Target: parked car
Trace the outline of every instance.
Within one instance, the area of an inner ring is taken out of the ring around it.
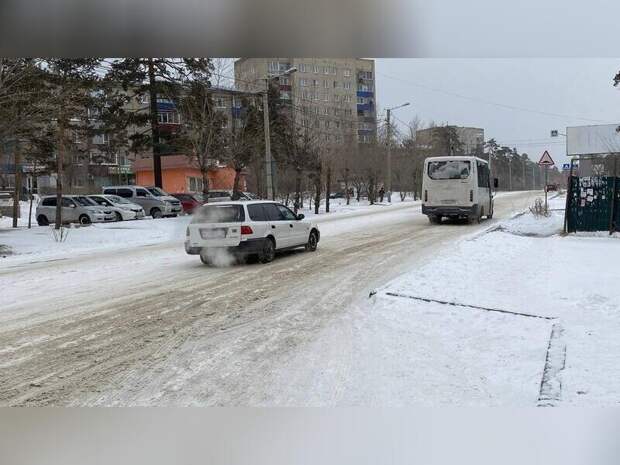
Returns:
[[[556,191],[558,191],[559,186],[556,184],[548,184],[547,187],[547,192]]]
[[[86,225],[91,223],[115,221],[116,218],[112,210],[99,205],[86,196],[74,195],[62,195],[62,209],[61,216],[63,223],[78,223]],[[37,223],[41,226],[45,226],[56,221],[57,196],[43,196],[36,209],[36,215]]]
[[[180,201],[184,212],[188,214],[192,214],[196,208],[202,205],[202,202],[195,195],[187,193],[173,193],[171,195]]]
[[[179,200],[167,195],[162,195],[156,196],[149,190],[145,187],[141,186],[127,185],[123,186],[107,186],[102,188],[102,193],[108,195],[116,195],[141,206],[146,214],[154,218],[169,217],[177,216],[182,210]]]
[[[89,198],[99,205],[113,211],[117,221],[140,219],[144,218],[145,214],[144,210],[141,206],[131,202],[121,197],[114,195],[100,195],[88,195]]]
[[[233,200],[238,200],[242,201],[257,200],[257,196],[253,194],[246,192],[239,192],[235,198],[233,199],[233,191],[227,190],[211,190],[206,197],[208,203],[219,202],[225,202]]]
[[[223,254],[239,258],[255,255],[263,264],[272,261],[277,251],[302,247],[309,251],[315,251],[320,238],[320,233],[316,224],[304,219],[304,215],[296,215],[286,206],[270,201],[231,201],[204,205],[197,209],[186,233],[185,250],[189,255],[199,255],[202,262],[206,264],[212,264],[217,256]]]
[[[335,192],[330,194],[330,199],[343,199],[346,197],[344,192]]]
[[[145,188],[155,197],[170,203],[173,205],[173,210],[174,216],[182,213],[182,209],[181,202],[176,198],[168,193],[157,187],[149,186]]]

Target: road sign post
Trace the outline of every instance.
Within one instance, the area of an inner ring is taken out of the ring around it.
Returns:
[[[545,150],[538,163],[538,165],[544,167],[544,177],[545,181],[544,185],[545,199],[545,211],[548,211],[548,170],[549,166],[554,166],[555,164],[549,153]]]

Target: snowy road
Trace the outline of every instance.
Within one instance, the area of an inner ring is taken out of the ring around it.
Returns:
[[[0,270],[3,303],[0,312],[0,405],[299,405],[329,403],[355,404],[356,395],[347,399],[334,381],[332,396],[314,402],[308,377],[302,375],[304,351],[316,345],[318,336],[347,311],[366,304],[369,291],[430,258],[441,247],[462,236],[490,227],[490,221],[474,227],[458,223],[432,227],[419,212],[419,204],[327,219],[321,223],[322,238],[317,253],[292,252],[267,265],[249,265],[215,269],[204,267],[196,257],[185,256],[180,241],[63,260],[33,263]],[[496,219],[505,218],[531,204],[535,193],[513,193],[496,199]],[[293,359],[297,371],[288,382],[281,382],[282,370]],[[347,358],[338,360],[336,377],[347,377]],[[338,359],[337,352],[326,355]]]

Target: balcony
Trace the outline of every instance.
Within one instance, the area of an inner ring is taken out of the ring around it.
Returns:
[[[174,111],[176,110],[176,106],[171,102],[166,102],[158,101],[157,104],[157,108],[158,112],[169,112]]]
[[[358,90],[356,94],[357,94],[357,97],[362,97],[367,98],[375,96],[373,95],[375,94],[371,91],[366,91]]]
[[[357,104],[357,109],[359,115],[361,113],[359,112],[373,111],[374,107],[374,104],[372,103],[367,103],[363,104]]]

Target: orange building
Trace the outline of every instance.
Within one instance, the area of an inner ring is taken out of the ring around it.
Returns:
[[[162,170],[163,190],[170,193],[193,193],[202,192],[202,174],[196,162],[185,155],[162,156]],[[220,165],[209,169],[207,176],[209,181],[209,189],[233,190],[235,170],[228,166]],[[133,167],[136,185],[149,186],[154,185],[154,174],[152,158],[142,158],[135,160]],[[239,186],[242,191],[246,191],[246,175],[242,173]]]

